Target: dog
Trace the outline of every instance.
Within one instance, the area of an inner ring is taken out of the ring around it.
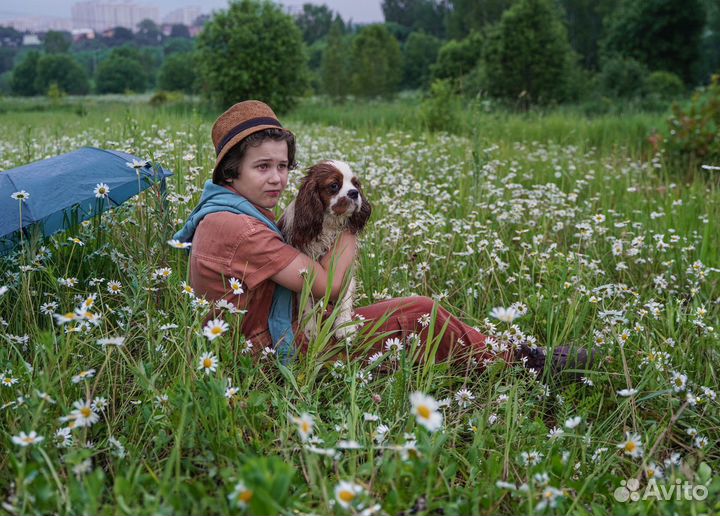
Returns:
[[[365,227],[371,215],[372,207],[363,193],[359,179],[346,162],[334,160],[318,162],[311,166],[302,179],[297,197],[288,206],[278,224],[287,242],[316,261],[329,251],[342,231],[348,230],[355,234],[360,233]],[[356,284],[355,279],[351,278],[347,291],[341,300],[339,313],[334,322],[335,336],[341,340],[351,336],[354,331],[354,326],[346,324],[352,320],[352,313]],[[309,339],[317,332],[311,317],[305,325],[305,334]],[[305,310],[305,315],[312,311],[312,303]]]

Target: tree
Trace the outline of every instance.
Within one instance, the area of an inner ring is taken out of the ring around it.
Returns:
[[[621,6],[611,23],[604,45],[605,55],[609,57],[614,54],[636,59],[647,66],[650,70],[663,70],[679,74],[688,84],[693,82],[695,67],[698,61],[700,40],[705,23],[705,8],[700,0],[626,0]]]
[[[573,49],[582,56],[581,64],[587,69],[596,70],[600,67],[599,50],[599,43],[604,36],[609,16],[616,8],[620,0],[561,0],[560,2],[564,10],[569,40]]]
[[[327,38],[327,44],[322,58],[321,71],[321,80],[323,91],[335,100],[341,100],[350,92],[347,65],[347,46],[343,36],[343,27],[338,23],[333,23]]]
[[[570,79],[574,71],[573,56],[560,15],[551,0],[518,0],[502,17],[497,30],[492,32],[485,46],[484,61],[488,90],[495,96],[522,100],[523,105],[563,100],[569,95]]]
[[[37,72],[37,64],[40,57],[40,53],[36,51],[31,51],[26,54],[24,59],[13,69],[10,84],[11,89],[14,94],[22,96],[33,96],[39,93],[35,86],[35,80]]]
[[[437,38],[431,35],[420,32],[412,32],[406,41],[403,47],[404,78],[403,83],[405,87],[412,88],[425,87],[429,86],[430,72],[431,66],[436,60],[442,42]]]
[[[167,57],[160,70],[158,78],[159,87],[163,90],[170,91],[182,91],[189,94],[194,92],[196,79],[195,68],[194,64],[195,56],[191,53],[175,53]]]
[[[89,82],[84,68],[73,58],[67,54],[47,54],[39,57],[37,64],[35,82],[35,89],[38,93],[43,94],[47,93],[52,84],[56,84],[60,91],[70,94],[77,95],[86,95],[89,91]]]
[[[184,38],[189,39],[191,36],[189,29],[186,25],[182,24],[174,24],[171,26],[170,37],[173,38]]]
[[[126,47],[123,47],[113,50],[107,58],[98,67],[96,78],[96,91],[99,93],[123,93],[127,91],[140,92],[145,91],[147,83],[147,75],[141,63],[140,53],[137,49]]]
[[[446,2],[434,0],[383,0],[381,6],[386,23],[395,23],[407,28],[409,31],[422,31],[440,38],[445,37],[445,20],[447,13]]]
[[[714,0],[705,0],[705,4],[707,15],[707,22],[701,43],[701,59],[697,76],[699,82],[706,83],[710,81],[711,74],[720,72],[720,4]]]
[[[45,37],[44,44],[45,52],[49,54],[66,53],[69,51],[72,41],[72,37],[70,33],[57,31],[48,31]]]
[[[505,11],[513,4],[513,0],[450,0],[451,5],[446,17],[447,33],[449,37],[460,40],[474,31],[480,31],[489,25],[498,22]]]
[[[482,56],[483,48],[483,38],[480,32],[472,32],[469,36],[459,41],[452,40],[443,45],[439,50],[436,61],[431,67],[431,71],[433,79],[449,79],[455,81],[463,77],[472,71],[477,65]]]
[[[195,47],[194,40],[190,39],[178,38],[172,38],[172,37],[165,40],[163,44],[163,52],[165,56],[168,56],[175,53],[182,53],[189,52],[193,51]]]
[[[134,36],[131,30],[124,27],[117,26],[109,30],[109,37],[103,37],[107,42],[108,46],[119,46],[133,41]]]
[[[135,38],[138,43],[142,45],[158,45],[162,43],[163,35],[156,23],[150,19],[144,19],[137,24],[138,31]]]
[[[14,66],[14,62],[17,51],[15,48],[9,47],[0,47],[0,74],[11,70]]]
[[[374,24],[363,27],[354,40],[352,46],[351,59],[353,74],[351,80],[353,92],[358,96],[369,97],[383,96],[390,97],[398,90],[402,76],[402,57],[399,43],[383,24]]]
[[[304,45],[301,32],[291,17],[278,6],[268,1],[244,0],[231,3],[228,10],[217,12],[212,20],[207,23],[197,42],[201,76],[205,93],[225,107],[244,99],[257,99],[266,102],[277,112],[282,113],[293,107],[306,87],[308,75]]]
[[[326,36],[329,32],[333,22],[334,14],[326,5],[318,5],[306,3],[302,7],[302,12],[295,16],[295,21],[302,31],[303,39],[308,46],[316,41]]]

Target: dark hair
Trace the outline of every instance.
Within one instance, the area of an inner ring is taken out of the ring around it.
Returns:
[[[286,141],[288,149],[288,168],[292,169],[296,168],[297,164],[295,160],[296,144],[294,135],[290,131],[279,128],[268,128],[252,134],[248,136],[232,147],[215,170],[213,174],[213,183],[220,185],[225,185],[227,181],[239,177],[239,168],[249,147],[257,147],[267,140],[278,141]]]

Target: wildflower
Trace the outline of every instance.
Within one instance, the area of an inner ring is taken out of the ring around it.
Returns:
[[[520,460],[523,465],[532,467],[540,463],[544,455],[537,451],[534,450],[529,452],[522,452],[520,456]]]
[[[211,352],[206,352],[200,357],[199,361],[198,370],[201,370],[205,372],[205,374],[210,374],[210,372],[216,372],[218,364],[217,357]]]
[[[60,325],[64,324],[68,322],[77,320],[79,318],[75,312],[69,312],[64,314],[53,314],[56,320],[56,323]]]
[[[239,346],[239,350],[241,354],[245,354],[249,353],[252,349],[253,347],[253,343],[249,340],[243,340],[240,344]]]
[[[354,440],[340,440],[336,443],[336,447],[340,449],[362,449],[362,445],[356,441]]]
[[[19,380],[11,375],[11,373],[5,372],[0,377],[0,384],[1,384],[6,387],[10,387],[15,384],[18,383]]]
[[[58,302],[49,302],[42,304],[40,307],[40,312],[44,315],[53,315],[58,306]]]
[[[82,247],[83,246],[86,244],[83,241],[76,237],[69,237],[68,240],[69,241]]]
[[[654,462],[651,462],[645,470],[645,473],[648,479],[653,479],[651,478],[659,479],[663,478],[664,474],[663,469]]]
[[[425,427],[428,431],[433,432],[437,430],[442,426],[443,420],[443,416],[438,410],[438,404],[435,399],[420,392],[416,391],[410,395],[411,409],[411,413],[416,416],[416,421],[421,425]]]
[[[275,355],[276,350],[271,347],[267,346],[262,350],[262,359],[266,359],[271,356]]]
[[[521,316],[520,312],[515,308],[511,307],[507,308],[500,307],[496,307],[491,310],[490,316],[501,321],[508,323],[512,323],[513,321]]]
[[[211,341],[223,334],[223,333],[229,329],[229,325],[221,319],[214,319],[207,323],[203,330],[203,334]]]
[[[31,431],[28,435],[24,432],[20,432],[20,434],[12,437],[12,442],[22,447],[25,447],[39,443],[44,440],[44,437],[39,435],[34,431]]]
[[[548,432],[547,437],[550,439],[555,439],[560,437],[564,435],[564,431],[563,429],[556,426]]]
[[[677,372],[672,373],[671,383],[674,391],[679,392],[685,389],[687,381],[687,375]]]
[[[463,388],[456,392],[454,397],[460,408],[466,408],[471,405],[472,402],[475,398],[471,391],[465,388]]]
[[[106,398],[102,397],[96,397],[93,401],[91,405],[92,410],[98,412],[102,411],[107,407],[108,403]]]
[[[103,183],[98,183],[100,184],[97,184],[94,190],[94,195],[95,193],[96,198],[103,198],[108,197],[110,190],[109,186],[107,184]]]
[[[306,413],[302,413],[299,417],[292,417],[292,421],[297,425],[297,429],[300,436],[303,441],[307,440],[307,439],[313,431],[314,425],[314,420],[312,416]]]
[[[108,338],[102,338],[97,340],[97,344],[101,345],[104,348],[110,345],[120,347],[124,345],[125,337],[110,337]]]
[[[228,499],[230,503],[237,507],[241,509],[246,508],[252,499],[253,495],[253,491],[247,488],[244,482],[241,481],[236,484],[232,492],[228,495]]]
[[[188,296],[194,297],[194,290],[187,282],[183,281],[181,284],[181,287],[183,294],[190,295]]]
[[[171,247],[179,249],[186,249],[190,247],[191,247],[192,243],[190,242],[182,242],[178,240],[174,239],[172,239],[167,241],[167,242]]]
[[[381,352],[376,352],[368,358],[368,365],[372,365],[374,364],[383,357],[383,353]]]
[[[50,404],[55,404],[56,402],[46,393],[42,391],[36,390],[35,391],[35,392],[39,399],[40,399]]]
[[[349,508],[353,503],[359,494],[360,495],[363,491],[362,486],[351,482],[341,481],[335,488],[334,492],[336,501],[345,509]]]
[[[121,283],[117,281],[112,280],[107,282],[107,289],[108,293],[112,294],[116,294],[120,292],[122,288],[122,284]]]
[[[705,447],[708,443],[709,442],[707,437],[701,436],[695,436],[693,443],[694,446],[699,449],[704,449]]]
[[[623,450],[624,454],[629,455],[634,458],[642,457],[643,453],[642,445],[640,436],[634,433],[626,432],[626,440],[616,446]]]
[[[422,315],[421,316],[418,320],[418,322],[421,326],[421,327],[425,328],[429,326],[431,317],[431,314],[427,313]]]
[[[162,325],[159,329],[162,331],[167,331],[171,329],[175,329],[178,328],[178,325],[171,323],[170,324],[166,324]]]
[[[126,162],[126,166],[133,169],[139,174],[140,169],[142,169],[150,165],[148,160],[138,160],[132,159],[132,162]]]
[[[91,426],[99,420],[99,415],[91,408],[91,402],[79,400],[73,403],[75,409],[70,413],[69,419],[73,420],[76,426],[80,427],[85,426]]]
[[[573,429],[577,427],[582,421],[582,419],[580,416],[576,416],[565,421],[565,422],[564,426],[569,429]]]
[[[232,288],[233,292],[233,294],[237,295],[241,295],[244,293],[244,289],[242,287],[242,283],[238,279],[233,277],[229,281],[230,288]]]
[[[73,438],[71,434],[71,428],[67,427],[59,428],[55,433],[54,439],[58,448],[66,448],[72,446],[73,442]]]
[[[111,435],[108,439],[109,444],[113,446],[114,448],[113,454],[120,458],[124,458],[126,455],[126,451],[123,444],[119,440],[112,436]]]
[[[237,394],[239,392],[239,388],[237,387],[232,386],[228,386],[225,391],[225,395],[224,393],[225,398],[230,399],[234,399],[234,398]]]
[[[86,379],[88,379],[94,377],[96,370],[94,369],[89,369],[87,370],[81,371],[80,373],[72,377],[72,383],[76,384]]]
[[[554,508],[557,504],[557,499],[563,496],[563,492],[557,488],[550,486],[548,486],[543,489],[542,494],[542,500],[536,506],[536,510],[541,511],[545,510],[548,507]]]
[[[403,349],[404,347],[402,343],[399,338],[388,338],[385,343],[385,349],[389,352],[393,353],[395,355],[399,354]]]
[[[379,421],[380,417],[377,415],[366,412],[364,413],[363,414],[363,420],[366,421],[375,422]]]
[[[100,323],[101,315],[95,313],[85,309],[78,307],[75,312],[79,319],[83,319],[96,326]]]
[[[8,293],[9,288],[6,286],[0,286],[0,296],[3,296],[7,291]]]
[[[21,201],[25,201],[30,198],[30,194],[24,190],[20,190],[20,191],[12,193],[11,196],[12,199]]]
[[[384,441],[389,431],[389,426],[383,424],[378,425],[373,434],[373,437],[377,444],[382,444]]]
[[[160,280],[164,280],[168,278],[172,273],[172,269],[168,267],[163,267],[165,268],[160,268],[155,270],[153,274],[153,277]]]
[[[589,386],[594,386],[594,382],[591,379],[584,376],[582,376],[581,379],[582,383]]]
[[[624,397],[631,397],[637,394],[639,390],[632,388],[628,389],[623,389],[617,392],[618,395]]]
[[[89,458],[71,468],[73,472],[78,479],[82,476],[92,471],[92,460]]]

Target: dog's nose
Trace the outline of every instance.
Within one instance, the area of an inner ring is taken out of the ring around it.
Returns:
[[[347,197],[348,197],[354,200],[356,200],[357,199],[359,194],[358,190],[354,189],[349,191],[348,190]]]

